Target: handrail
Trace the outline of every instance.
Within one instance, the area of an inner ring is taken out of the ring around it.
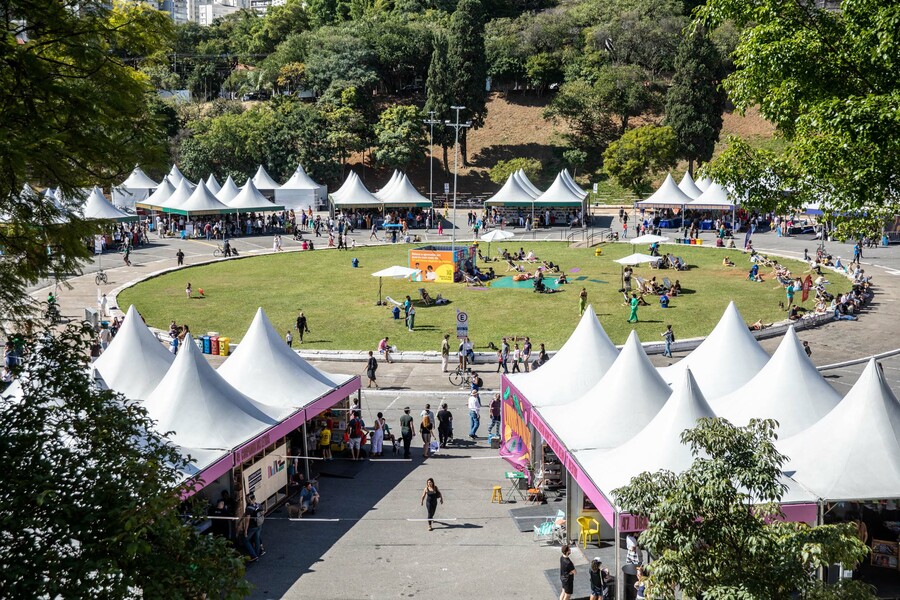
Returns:
[[[869,362],[871,359],[879,360],[900,354],[900,348],[882,353],[865,357],[828,365],[825,365],[817,367],[817,371],[823,371],[837,369],[845,367]]]

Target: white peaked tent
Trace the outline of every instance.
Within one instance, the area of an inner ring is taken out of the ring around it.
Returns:
[[[92,365],[110,389],[117,391],[134,400],[146,400],[166,374],[175,358],[157,339],[144,323],[134,306],[130,306],[117,334],[108,347]]]
[[[142,201],[137,202],[137,206],[154,209],[162,206],[171,196],[175,190],[167,175],[155,190],[149,197]]]
[[[668,174],[660,187],[649,197],[642,201],[635,203],[636,207],[681,207],[691,202],[693,198],[680,189],[670,174]]]
[[[218,182],[214,175],[211,172],[206,181],[206,186],[213,194],[217,194],[221,190],[221,186]]]
[[[863,371],[859,379],[841,402],[827,415],[818,422],[800,433],[777,443],[778,450],[789,458],[789,463],[782,468],[784,472],[823,500],[831,501],[900,498],[900,403],[887,384],[880,366],[872,359]]]
[[[681,381],[673,387],[672,394],[666,403],[644,428],[622,445],[610,450],[586,450],[575,453],[576,459],[600,491],[608,498],[612,499],[611,491],[629,483],[632,478],[644,472],[654,472],[664,469],[677,474],[685,471],[692,465],[694,458],[689,447],[681,442],[681,432],[695,427],[700,418],[714,418],[716,415],[703,396],[689,368],[682,375]]]
[[[238,212],[262,212],[283,210],[283,206],[277,206],[258,191],[252,179],[248,179],[244,186],[237,195],[226,203],[228,208]]]
[[[821,375],[806,355],[792,325],[786,333],[778,348],[762,369],[747,383],[730,394],[711,400],[711,404],[718,415],[740,426],[746,425],[751,418],[770,418],[779,421],[779,437],[789,437],[804,430],[820,420],[840,402],[841,397]]]
[[[370,193],[356,173],[351,171],[344,183],[339,189],[331,194],[331,199],[334,206],[377,207],[383,207],[383,203],[376,197]]]
[[[200,475],[209,467],[230,454],[230,450],[222,449],[191,448],[183,446],[177,446],[178,450],[182,456],[191,458],[192,462],[182,467],[179,472],[181,476],[181,481]],[[208,480],[204,483],[210,483]]]
[[[535,205],[541,207],[559,206],[572,207],[581,207],[583,204],[583,197],[574,192],[566,183],[562,172],[560,172],[548,189],[534,200]]]
[[[564,181],[569,188],[578,195],[583,198],[589,193],[587,192],[578,185],[572,176],[565,168],[561,173],[563,177]]]
[[[694,199],[698,198],[704,192],[696,184],[689,171],[686,171],[681,181],[678,186],[686,195]]]
[[[139,166],[136,166],[130,175],[120,184],[112,189],[112,200],[115,205],[130,208],[134,208],[136,202],[144,200],[150,195],[151,191],[157,188],[158,184],[145,174]]]
[[[215,194],[217,199],[221,202],[226,203],[226,204],[240,193],[241,189],[236,184],[230,175],[229,175],[219,191]]]
[[[706,339],[694,350],[683,359],[673,365],[658,369],[664,380],[671,384],[679,380],[683,371],[689,367],[708,401],[713,401],[740,388],[765,366],[769,357],[750,332],[734,303],[730,302],[719,322]]]
[[[267,172],[261,164],[252,179],[257,189],[263,192],[273,192],[282,186],[271,177]]]
[[[406,175],[401,173],[399,179],[392,185],[390,190],[382,190],[384,192],[380,197],[386,207],[418,207],[429,208],[432,206],[432,202],[418,192]]]
[[[157,427],[160,432],[175,431],[169,438],[176,444],[193,448],[215,448],[232,449],[277,424],[281,418],[292,412],[288,409],[261,404],[244,395],[229,384],[210,366],[188,334],[167,374],[145,401],[149,415],[157,421]]]
[[[722,186],[715,182],[711,182],[705,190],[703,194],[688,204],[686,208],[691,209],[697,208],[704,209],[732,209],[736,206],[729,198],[727,190]]]
[[[160,203],[157,207],[167,212],[170,209],[178,208],[186,203],[195,190],[187,179],[182,178],[176,186],[175,189],[169,197],[164,201]]]
[[[705,177],[701,177],[700,179],[695,180],[695,186],[703,192],[707,190],[712,183],[711,179]]]
[[[541,190],[536,187],[530,180],[523,169],[519,169],[513,174],[519,182],[522,187],[533,197],[536,198],[542,194]]]
[[[214,194],[208,190],[202,179],[186,201],[175,206],[171,206],[171,197],[169,203],[163,208],[164,212],[169,212],[186,215],[197,214],[220,214],[229,212],[229,207],[218,200]]]
[[[289,347],[275,330],[262,308],[259,308],[247,332],[234,352],[218,369],[218,373],[237,390],[254,399],[275,406],[300,409],[354,378],[347,375],[331,375],[318,370],[307,362]]]
[[[327,188],[313,180],[303,169],[302,165],[298,165],[295,171],[285,184],[275,190],[275,200],[287,208],[300,209],[321,204],[327,196]]]
[[[511,206],[515,207],[532,206],[536,196],[531,194],[530,190],[525,189],[515,173],[509,176],[507,180],[498,192],[493,196],[484,202],[484,206]]]
[[[402,177],[401,173],[395,169],[392,174],[387,183],[381,188],[377,191],[372,194],[378,198],[383,200],[385,195],[389,194],[393,186],[397,184]]]
[[[507,378],[526,398],[532,406],[543,407],[566,403],[588,392],[604,375],[619,355],[618,350],[610,340],[599,321],[592,306],[589,305],[574,331],[559,351],[545,364],[536,371],[511,375]]]
[[[95,186],[88,196],[83,208],[83,215],[85,219],[92,220],[107,220],[119,222],[132,221],[139,219],[137,215],[130,215],[112,205],[104,196],[100,188]]]
[[[625,443],[647,425],[663,406],[672,391],[652,365],[644,350],[636,333],[632,331],[617,358],[602,378],[585,394],[567,403],[538,409],[539,413],[570,451],[600,448],[613,448]]]
[[[173,185],[177,187],[180,182],[185,178],[184,176],[178,167],[177,164],[173,164],[167,176],[169,180]]]

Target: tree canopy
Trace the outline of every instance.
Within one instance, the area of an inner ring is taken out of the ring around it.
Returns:
[[[604,167],[608,174],[615,178],[621,186],[632,191],[640,197],[649,189],[649,175],[674,167],[676,160],[677,138],[673,128],[666,126],[647,125],[627,131],[621,138],[610,145],[604,153]]]

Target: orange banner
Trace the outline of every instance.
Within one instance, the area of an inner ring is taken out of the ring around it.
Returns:
[[[420,273],[412,277],[412,281],[442,283],[453,283],[455,271],[452,252],[448,251],[422,250],[410,250],[410,260],[409,264],[410,268],[419,269]]]

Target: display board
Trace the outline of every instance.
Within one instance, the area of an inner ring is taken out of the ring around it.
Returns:
[[[504,381],[502,396],[501,419],[501,438],[500,455],[507,461],[523,471],[529,468],[531,460],[531,433],[528,423],[528,411],[520,401],[516,392]]]
[[[884,540],[873,539],[872,543],[871,564],[874,566],[893,569],[898,569],[898,550],[900,547],[897,542]]]
[[[453,283],[455,269],[453,257],[453,253],[450,251],[423,249],[410,250],[409,268],[419,269],[420,273],[414,276],[411,280],[415,281],[441,283]]]
[[[275,450],[249,466],[243,469],[243,478],[245,494],[253,493],[258,502],[263,502],[287,485],[287,449],[285,443],[276,446]]]

